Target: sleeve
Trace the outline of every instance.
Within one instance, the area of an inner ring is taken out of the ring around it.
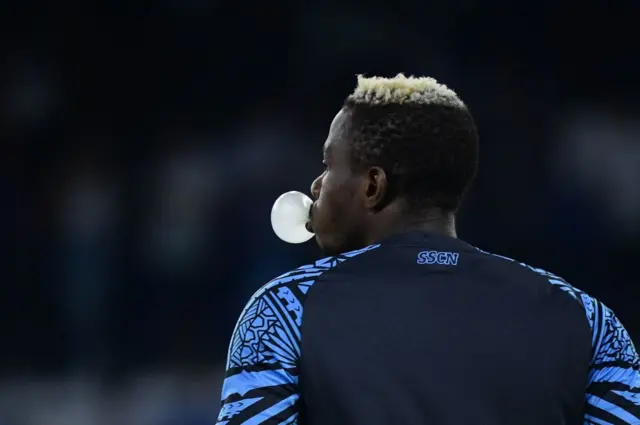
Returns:
[[[632,341],[627,331],[612,311],[601,303],[595,301],[595,305],[590,310],[593,326],[593,356],[590,367],[589,378],[586,394],[585,419],[585,424],[607,425],[614,424],[636,425],[640,424],[640,361]]]
[[[280,292],[267,290],[257,294],[247,304],[236,325],[229,347],[224,381],[221,395],[222,405],[217,421],[217,425],[257,425],[261,424],[296,425],[298,420],[300,401],[298,386],[298,362],[300,351],[300,339],[299,330],[281,302],[286,291],[281,288]]]

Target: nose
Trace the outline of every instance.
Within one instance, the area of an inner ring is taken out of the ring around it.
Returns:
[[[310,192],[312,196],[312,198],[316,199],[320,198],[319,197],[321,186],[322,175],[320,175],[313,181],[310,188]]]

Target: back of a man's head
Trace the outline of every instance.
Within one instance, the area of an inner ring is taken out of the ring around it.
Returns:
[[[325,253],[335,253],[357,248],[395,232],[406,230],[410,226],[426,231],[433,231],[455,235],[453,216],[477,172],[478,156],[478,138],[474,122],[467,108],[454,92],[431,78],[408,78],[401,74],[391,79],[358,77],[358,84],[332,122],[324,148],[325,171],[311,184],[311,193],[316,200],[312,208],[309,226],[316,234],[316,239]],[[428,221],[428,229],[420,221]]]
[[[384,169],[389,180],[390,195],[405,198],[409,204],[419,210],[435,207],[448,211],[455,211],[476,175],[478,163],[478,136],[473,119],[467,107],[453,91],[432,78],[408,78],[401,74],[392,79],[358,77],[358,86],[345,102],[344,111],[350,116],[349,135],[354,167],[379,166]]]

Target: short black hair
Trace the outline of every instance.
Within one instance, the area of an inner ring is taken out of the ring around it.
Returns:
[[[476,126],[468,108],[456,97],[457,102],[441,101],[432,96],[430,101],[410,101],[398,102],[388,101],[389,95],[387,91],[385,101],[373,101],[352,95],[345,102],[343,110],[349,116],[348,135],[354,168],[380,166],[388,176],[391,195],[403,197],[411,207],[419,210],[436,207],[455,212],[477,174],[479,153],[479,144]]]

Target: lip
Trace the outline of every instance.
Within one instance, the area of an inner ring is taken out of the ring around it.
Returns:
[[[308,216],[308,220],[306,221],[305,226],[306,230],[312,233],[313,233],[312,221],[313,219],[313,210],[315,203],[313,203],[309,208]]]

